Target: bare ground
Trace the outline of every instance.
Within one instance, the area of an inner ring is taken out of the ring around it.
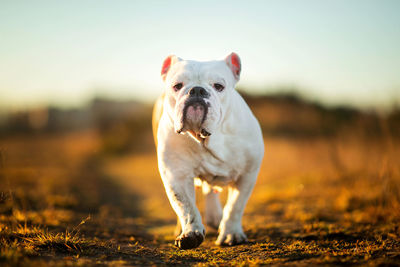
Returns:
[[[0,141],[1,154],[0,191],[0,265],[5,266],[18,266],[121,265],[260,265],[264,264],[285,265],[367,265],[398,266],[400,261],[400,154],[396,148],[399,144],[392,140],[367,139],[347,137],[304,139],[265,137],[266,154],[256,187],[245,212],[243,225],[251,243],[232,247],[219,247],[213,244],[218,234],[208,229],[206,240],[199,248],[185,251],[179,250],[173,246],[175,217],[166,197],[157,171],[155,151],[143,151],[139,153],[114,156],[102,153],[98,136],[93,131],[62,135],[46,135],[10,137]],[[202,196],[198,194],[199,206],[202,210]]]

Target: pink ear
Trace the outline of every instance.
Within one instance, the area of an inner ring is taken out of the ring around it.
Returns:
[[[179,58],[174,55],[170,55],[164,60],[161,71],[161,76],[164,81],[171,66],[175,63],[181,59]]]
[[[231,69],[236,80],[239,80],[240,76],[241,68],[241,62],[239,56],[235,53],[234,52],[225,58],[225,60],[227,64],[230,68]]]

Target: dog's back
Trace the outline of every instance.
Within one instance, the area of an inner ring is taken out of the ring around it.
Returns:
[[[154,106],[152,116],[152,128],[154,141],[156,146],[157,146],[157,132],[160,118],[162,114],[163,110],[163,106],[165,94],[165,91],[157,100]]]

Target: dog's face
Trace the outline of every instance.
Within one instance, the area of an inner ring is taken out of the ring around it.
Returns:
[[[175,132],[180,133],[188,132],[193,136],[204,138],[212,134],[221,122],[228,107],[227,103],[230,93],[234,88],[240,76],[241,66],[239,58],[234,52],[223,60],[201,62],[197,61],[183,60],[175,56],[169,56],[164,61],[161,73],[166,88],[167,104],[164,108],[173,121]]]

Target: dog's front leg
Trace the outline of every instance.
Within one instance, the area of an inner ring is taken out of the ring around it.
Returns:
[[[228,198],[223,210],[223,216],[219,228],[219,234],[216,243],[218,245],[228,245],[230,246],[247,242],[247,238],[242,228],[242,217],[244,210],[245,206],[255,184],[258,172],[258,170],[251,173],[246,174],[240,178],[237,182],[233,184],[228,187]]]
[[[167,195],[171,204],[179,219],[182,227],[182,231],[175,241],[175,245],[181,249],[189,249],[198,247],[204,239],[205,235],[205,229],[201,221],[201,216],[199,211],[196,206],[195,199],[194,181],[192,177],[182,175],[176,176],[165,174],[167,175],[162,175],[163,181]]]

